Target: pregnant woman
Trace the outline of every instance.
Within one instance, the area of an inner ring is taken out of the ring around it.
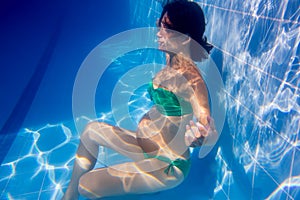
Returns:
[[[159,30],[157,34],[159,49],[166,53],[166,66],[154,76],[148,87],[149,96],[153,102],[153,107],[142,117],[135,132],[101,122],[92,122],[88,124],[82,134],[79,146],[77,151],[71,180],[62,199],[78,199],[79,195],[92,199],[117,195],[151,193],[172,188],[180,184],[187,176],[191,165],[189,147],[197,147],[207,144],[213,144],[218,136],[213,121],[210,117],[208,94],[204,81],[194,62],[205,60],[212,47],[204,38],[205,22],[203,11],[197,3],[185,1],[178,1],[165,5],[158,21]],[[132,159],[132,161],[116,165],[94,169],[98,153],[99,146],[104,146],[112,149]],[[201,46],[200,50],[191,41],[195,41]]]

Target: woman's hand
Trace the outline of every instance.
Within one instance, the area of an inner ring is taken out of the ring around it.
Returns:
[[[187,146],[194,147],[198,147],[204,145],[214,145],[218,138],[218,134],[215,128],[214,120],[210,117],[208,115],[207,120],[208,124],[206,125],[204,125],[199,122],[195,122],[191,120],[189,125],[186,125],[185,142]]]

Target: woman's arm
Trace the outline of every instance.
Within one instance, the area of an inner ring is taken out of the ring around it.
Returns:
[[[193,109],[194,116],[196,117],[197,121],[204,125],[206,125],[208,124],[207,117],[210,116],[210,109],[209,105],[208,94],[207,89],[205,83],[200,74],[199,75],[198,77],[193,79],[191,84],[192,90],[193,91],[190,97],[190,101]]]
[[[210,116],[210,110],[208,96],[208,92],[204,81],[200,73],[196,75],[194,72],[194,76],[191,80],[191,84],[193,91],[192,95],[190,97],[190,101],[193,109],[194,115],[196,118],[196,122],[192,121],[186,127],[186,142],[187,146],[196,147],[204,145],[214,145],[218,137],[217,131],[216,131],[213,119]]]
[[[179,54],[174,56],[171,63],[172,69],[177,70],[177,73],[180,72],[182,80],[181,78],[177,83],[177,87],[182,95],[180,95],[184,97],[191,103],[194,115],[196,118],[196,122],[192,121],[186,125],[186,129],[185,140],[187,146],[195,147],[203,145],[213,145],[218,137],[212,118],[210,116],[210,109],[208,97],[208,92],[204,81],[197,67],[194,62],[190,59]]]
[[[179,95],[182,96],[191,103],[193,110],[194,114],[198,121],[204,125],[208,124],[207,123],[207,116],[210,116],[210,112],[207,89],[204,81],[196,65],[190,58],[186,57],[181,54],[177,54],[177,55],[173,57],[171,63],[172,69],[176,70],[176,73],[179,73],[180,75],[178,79],[176,87],[177,87],[179,91]]]

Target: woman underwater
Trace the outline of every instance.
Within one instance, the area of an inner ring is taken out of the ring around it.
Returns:
[[[165,5],[158,21],[159,30],[157,34],[159,49],[166,53],[166,66],[156,74],[149,85],[148,92],[154,105],[142,118],[139,123],[136,132],[130,131],[101,122],[92,122],[87,125],[81,137],[79,146],[77,150],[71,180],[62,199],[78,199],[79,195],[92,199],[117,195],[150,193],[169,189],[179,185],[188,174],[191,165],[189,147],[196,147],[207,144],[213,144],[218,137],[210,113],[208,94],[204,81],[194,62],[204,60],[212,48],[204,36],[205,22],[203,11],[197,3],[185,1],[177,1]],[[99,146],[104,146],[112,149],[132,159],[132,161],[108,167],[93,169],[97,160]],[[192,43],[192,39],[200,44],[202,48],[198,49]]]

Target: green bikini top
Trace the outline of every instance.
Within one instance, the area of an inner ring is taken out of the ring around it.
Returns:
[[[156,106],[159,112],[167,116],[180,116],[193,113],[192,107],[190,103],[183,98],[175,95],[174,93],[163,88],[158,88],[154,89],[152,80],[149,84],[148,91],[149,94],[151,99]]]

